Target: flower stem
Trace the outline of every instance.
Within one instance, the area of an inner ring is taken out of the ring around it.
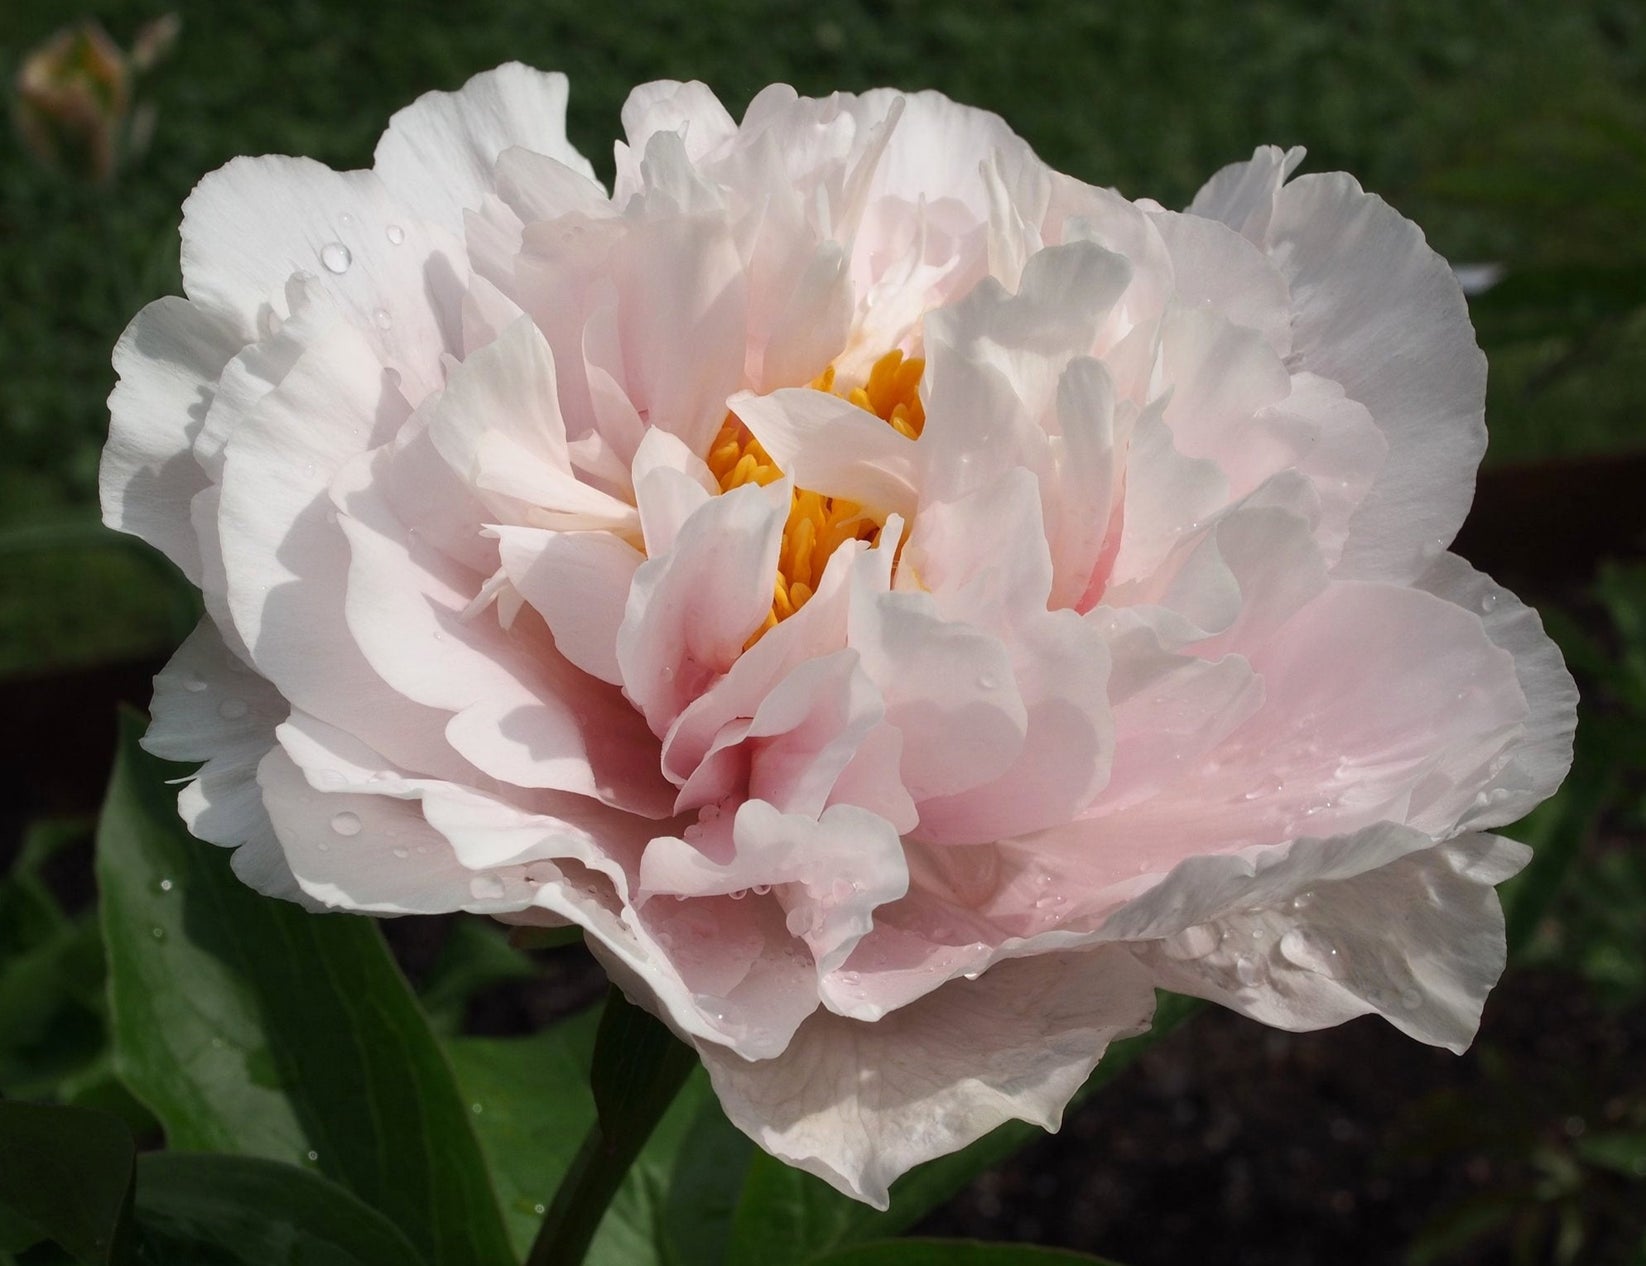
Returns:
[[[695,1051],[675,1038],[664,1025],[629,1001],[613,986],[602,1016],[595,1046],[590,1079],[598,1114],[556,1193],[524,1266],[576,1266],[581,1262],[626,1173],[697,1062]]]

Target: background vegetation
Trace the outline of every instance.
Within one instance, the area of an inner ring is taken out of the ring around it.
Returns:
[[[187,0],[175,53],[143,86],[159,117],[150,153],[104,188],[43,169],[9,137],[0,142],[0,715],[8,733],[0,796],[0,1088],[8,1098],[104,1104],[150,1140],[175,1123],[124,1052],[107,1002],[122,960],[92,901],[90,813],[110,768],[116,699],[144,700],[144,678],[194,622],[194,599],[159,559],[96,526],[95,482],[114,338],[144,301],[177,290],[177,208],[201,174],[240,153],[305,153],[338,167],[363,166],[390,112],[511,57],[570,74],[572,138],[606,173],[621,100],[633,83],[660,77],[705,79],[735,112],[765,83],[785,79],[806,94],[873,86],[932,87],[1003,114],[1055,167],[1181,206],[1208,174],[1265,142],[1309,146],[1308,170],[1345,168],[1419,222],[1448,259],[1502,264],[1505,279],[1472,305],[1492,367],[1488,464],[1462,550],[1541,607],[1586,691],[1577,768],[1562,795],[1519,829],[1539,858],[1511,895],[1515,962],[1475,1050],[1461,1062],[1389,1045],[1363,1021],[1339,1035],[1289,1038],[1208,1012],[1144,1056],[1124,1092],[1098,1097],[1061,1138],[978,1181],[928,1228],[1063,1242],[1147,1264],[1189,1260],[1192,1252],[1240,1262],[1646,1261],[1646,1018],[1646,796],[1646,568],[1641,567],[1646,400],[1646,11],[1637,0],[1252,0],[1242,3],[854,3],[478,0],[469,3],[290,0],[266,6]],[[450,921],[393,940],[440,1035],[518,1032],[594,998],[575,949],[522,956],[477,923]],[[9,85],[26,51],[75,14],[58,0],[10,0],[0,18],[0,81]],[[121,44],[161,11],[158,0],[88,0],[87,7]],[[538,1051],[540,1074],[588,1059],[587,1021]]]

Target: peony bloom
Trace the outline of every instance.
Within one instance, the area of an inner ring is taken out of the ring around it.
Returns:
[[[238,159],[204,180],[184,207],[184,297],[150,304],[121,338],[102,486],[106,521],[163,549],[202,588],[209,616],[157,680],[151,749],[204,764],[179,801],[184,818],[257,889],[314,905],[388,914],[470,910],[521,923],[577,923],[616,981],[699,1049],[729,1117],[771,1152],[872,1203],[901,1172],[1016,1116],[1050,1127],[1111,1040],[1147,1026],[1156,986],[1209,998],[1283,1029],[1314,1029],[1374,1011],[1417,1039],[1461,1050],[1505,961],[1497,883],[1524,865],[1527,849],[1490,833],[1552,793],[1569,763],[1575,691],[1534,613],[1445,550],[1467,510],[1483,441],[1484,372],[1456,280],[1415,227],[1344,174],[1289,177],[1303,155],[1267,148],[1216,175],[1182,214],[1052,172],[998,118],[923,92],[804,99],[773,86],[736,122],[701,84],[649,83],[628,99],[610,194],[563,135],[566,80],[511,64],[396,114],[368,171],[338,173],[301,158]]]

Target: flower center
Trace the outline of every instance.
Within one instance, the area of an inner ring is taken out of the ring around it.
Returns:
[[[783,533],[772,606],[762,626],[750,638],[748,646],[804,605],[817,589],[830,554],[847,540],[877,541],[884,523],[883,515],[855,502],[796,487]],[[845,392],[835,391],[835,369],[831,366],[809,384],[813,389],[843,395],[849,402],[875,415],[910,439],[919,438],[925,419],[918,391],[925,360],[905,357],[895,349],[876,361],[865,384]],[[765,485],[781,477],[782,471],[743,424],[729,413],[706,459],[723,492],[750,482]]]

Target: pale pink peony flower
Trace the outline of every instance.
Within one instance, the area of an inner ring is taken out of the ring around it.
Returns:
[[[204,180],[184,208],[184,298],[151,304],[122,337],[102,483],[106,520],[163,548],[202,588],[210,616],[157,681],[151,749],[206,764],[180,797],[183,816],[259,890],[321,906],[388,913],[472,910],[519,922],[576,922],[618,982],[700,1050],[729,1117],[771,1152],[877,1204],[896,1175],[1015,1116],[1050,1127],[1110,1041],[1147,1025],[1157,986],[1210,998],[1283,1029],[1313,1029],[1373,1011],[1426,1043],[1465,1047],[1505,956],[1496,884],[1525,863],[1527,849],[1489,833],[1551,794],[1569,763],[1575,691],[1534,613],[1444,550],[1465,514],[1481,449],[1484,372],[1456,280],[1413,225],[1341,173],[1287,179],[1302,155],[1268,148],[1218,174],[1180,214],[1048,170],[1000,120],[926,92],[808,100],[773,86],[736,123],[701,84],[649,83],[629,98],[610,196],[563,135],[566,80],[511,64],[397,114],[369,172],[336,173],[302,158],[239,159]]]

